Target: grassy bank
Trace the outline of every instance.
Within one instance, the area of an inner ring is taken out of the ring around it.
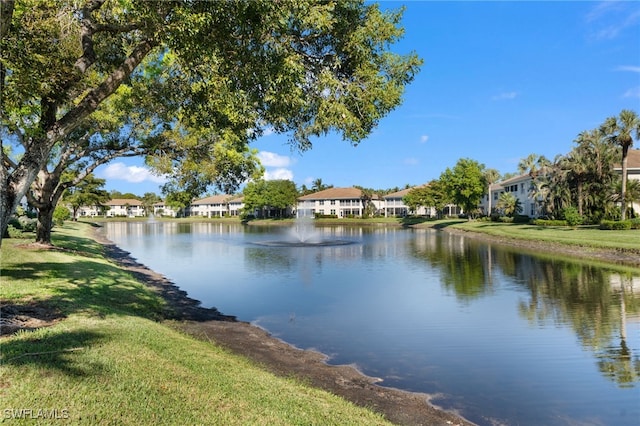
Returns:
[[[462,220],[464,221],[442,222],[440,226],[450,225],[461,230],[485,233],[494,236],[532,241],[538,241],[584,247],[632,251],[636,249],[640,255],[640,230],[632,230],[617,231],[613,230],[601,230],[596,227],[579,227],[575,229],[567,227],[550,227],[525,224],[513,224]]]
[[[344,400],[291,379],[276,377],[244,359],[207,342],[196,340],[159,321],[164,302],[157,295],[102,257],[102,247],[84,235],[90,225],[71,222],[54,232],[54,242],[67,250],[45,250],[28,246],[29,240],[4,240],[2,246],[0,296],[5,309],[20,310],[36,317],[57,318],[52,326],[18,333],[1,339],[0,417],[32,425],[35,417],[44,423],[52,423],[51,418],[65,419],[74,424],[161,424],[165,425],[206,424],[385,424],[380,416]]]

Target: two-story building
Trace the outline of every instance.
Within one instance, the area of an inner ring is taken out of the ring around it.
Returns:
[[[382,210],[382,201],[377,195],[373,195],[370,199],[366,197],[362,190],[354,187],[347,188],[331,188],[303,196],[298,198],[296,216],[301,217],[318,215],[333,215],[339,218],[354,217],[358,217],[363,216],[367,207],[367,203],[371,203],[376,213]]]
[[[627,157],[627,177],[628,181],[635,180],[640,182],[640,149],[629,149]],[[640,200],[634,200],[631,205],[635,214],[640,216]],[[622,168],[621,164],[617,164],[613,167],[615,171],[621,174],[622,172]]]
[[[113,199],[103,204],[108,207],[106,214],[107,217],[141,217],[145,216],[145,210],[140,200],[134,199]]]
[[[496,210],[500,195],[505,192],[513,194],[520,202],[522,210],[521,214],[534,218],[540,216],[540,205],[539,201],[531,197],[531,189],[533,182],[532,176],[527,173],[496,183],[492,184],[489,189],[489,193],[484,195],[480,205],[482,212],[487,215]]]
[[[243,197],[224,195],[216,195],[193,201],[187,208],[187,216],[218,217],[238,216],[241,208],[243,207]]]
[[[411,214],[421,216],[433,217],[437,215],[434,207],[428,207],[420,206],[415,212],[410,210],[410,208],[404,203],[403,199],[410,191],[417,187],[411,187],[392,193],[383,196],[384,214],[385,217],[404,217]]]

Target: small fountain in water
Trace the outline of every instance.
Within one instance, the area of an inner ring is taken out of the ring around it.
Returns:
[[[286,240],[276,241],[269,241],[255,242],[259,245],[279,247],[312,247],[325,246],[348,245],[353,243],[353,241],[332,239],[326,239],[322,238],[322,234],[315,229],[314,220],[310,210],[299,210],[294,224]]]

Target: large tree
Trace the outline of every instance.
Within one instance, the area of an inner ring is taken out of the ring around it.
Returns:
[[[621,206],[621,219],[625,221],[627,205],[626,198],[627,174],[628,151],[633,144],[634,139],[640,139],[640,118],[637,113],[631,110],[622,110],[619,115],[607,118],[601,127],[601,129],[608,137],[612,144],[621,147],[622,155],[621,166],[622,178],[622,182],[620,198]]]
[[[464,212],[469,218],[473,217],[485,192],[486,184],[484,174],[485,166],[472,159],[462,158],[456,164],[453,169],[447,168],[441,175],[439,179],[443,184],[446,191],[454,202],[459,206],[463,208]]]
[[[182,0],[167,1],[111,0],[1,0],[0,28],[0,231],[4,232],[11,215],[48,159],[54,146],[65,139],[123,85],[143,80],[158,97],[156,111],[162,117],[177,116],[190,127],[213,129],[220,134],[249,134],[254,138],[266,127],[291,134],[291,143],[301,149],[310,148],[312,138],[335,130],[351,143],[357,143],[369,134],[381,118],[400,103],[404,88],[413,78],[421,62],[414,53],[404,56],[391,53],[390,46],[402,36],[401,12],[382,12],[377,5],[356,1],[329,3],[313,0],[225,2]],[[4,148],[7,144],[21,147],[19,160],[7,158]],[[139,106],[127,105],[133,112]]]

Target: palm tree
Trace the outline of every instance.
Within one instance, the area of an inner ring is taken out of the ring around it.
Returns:
[[[522,206],[520,200],[516,196],[509,192],[505,192],[500,195],[497,207],[507,216],[511,217],[522,212]]]
[[[518,166],[518,170],[521,175],[527,173],[533,178],[534,178],[547,167],[551,164],[545,156],[532,153],[526,157],[520,160]]]
[[[583,190],[591,172],[591,168],[589,162],[588,151],[583,147],[580,146],[573,149],[564,159],[564,167],[567,172],[567,177],[575,183],[577,203],[578,207],[578,213],[583,217],[583,200],[584,202]]]
[[[500,174],[498,170],[490,168],[485,170],[483,174],[484,176],[485,182],[487,186],[488,198],[488,205],[487,214],[490,215],[492,211],[492,201],[491,186],[500,179]]]
[[[622,185],[620,197],[621,205],[621,220],[626,220],[626,200],[627,172],[627,168],[628,150],[633,144],[634,139],[640,139],[640,118],[637,113],[631,110],[622,110],[618,117],[608,117],[601,127],[602,131],[607,135],[612,144],[622,148]]]

